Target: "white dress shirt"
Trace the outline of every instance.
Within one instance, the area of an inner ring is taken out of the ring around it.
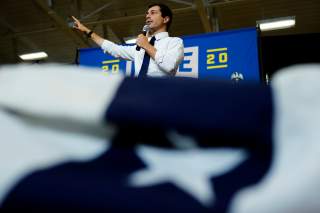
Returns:
[[[156,39],[154,46],[157,50],[156,52],[155,59],[150,58],[150,63],[148,69],[147,76],[153,77],[174,76],[178,68],[178,67],[184,56],[183,39],[176,37],[169,37],[168,32],[160,32],[155,35]],[[117,58],[134,61],[135,65],[135,76],[138,76],[139,72],[141,68],[145,51],[142,47],[140,51],[136,51],[136,46],[126,46],[118,45],[105,39],[101,46],[102,50]]]

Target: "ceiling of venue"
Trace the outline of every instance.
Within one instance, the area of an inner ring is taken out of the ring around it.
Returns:
[[[46,51],[49,56],[44,62],[55,62],[71,64],[75,62],[77,48],[97,47],[82,34],[71,28],[72,22],[70,16],[73,15],[77,17],[86,25],[102,36],[112,41],[122,43],[125,38],[136,36],[140,31],[143,25],[147,6],[156,1],[142,0],[2,0],[0,4],[0,64],[15,63],[22,62],[18,55],[38,51]],[[197,34],[208,32],[218,32],[249,27],[255,27],[258,20],[290,16],[296,16],[296,24],[294,28],[262,33],[262,36],[320,33],[320,0],[195,0],[162,0],[161,2],[171,7],[174,13],[173,23],[170,32],[171,36],[181,36]]]

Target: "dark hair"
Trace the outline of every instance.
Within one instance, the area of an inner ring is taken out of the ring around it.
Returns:
[[[172,22],[173,16],[173,14],[171,10],[167,5],[160,3],[155,3],[148,6],[148,9],[152,8],[150,7],[159,6],[160,8],[161,16],[164,18],[168,16],[169,18],[169,20],[166,26],[166,28],[167,32]]]

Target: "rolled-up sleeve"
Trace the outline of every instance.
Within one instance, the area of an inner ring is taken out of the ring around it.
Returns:
[[[126,46],[118,45],[110,41],[106,40],[105,39],[101,46],[101,50],[102,49],[104,53],[108,53],[113,56],[117,58],[121,58],[127,60],[134,60],[135,48],[135,46]]]
[[[169,43],[167,47],[168,48],[162,48],[157,50],[155,57],[155,61],[156,63],[162,71],[169,73],[175,73],[179,65],[183,59],[184,54],[183,41],[182,39],[178,38],[173,38]]]

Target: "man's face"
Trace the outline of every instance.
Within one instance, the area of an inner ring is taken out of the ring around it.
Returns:
[[[160,7],[158,6],[154,6],[150,8],[149,8],[147,12],[146,13],[146,24],[148,24],[151,30],[156,31],[160,30],[158,29],[166,28],[166,24],[168,21],[168,17],[163,18],[161,14]]]

